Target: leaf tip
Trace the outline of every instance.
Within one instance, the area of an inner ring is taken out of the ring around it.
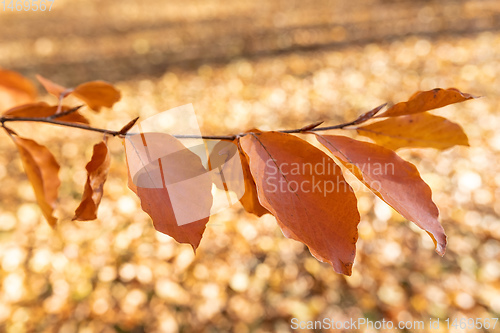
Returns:
[[[442,232],[438,232],[437,234],[434,234],[428,231],[427,232],[431,237],[435,245],[435,252],[439,254],[442,258],[445,255],[447,243],[447,237],[443,230]]]
[[[53,216],[46,216],[44,215],[48,223],[51,228],[51,229],[55,230],[57,226],[57,219]]]
[[[436,244],[436,248],[435,250],[442,258],[445,254],[446,250],[446,245],[440,244]]]
[[[345,263],[339,259],[337,265],[333,265],[333,262],[332,264],[334,269],[336,273],[341,274],[348,276],[352,276],[352,272],[353,262],[345,262]]]
[[[197,250],[199,247],[201,241],[201,237],[199,240],[195,241],[191,241],[188,243],[191,247],[195,256],[196,256],[197,252]]]

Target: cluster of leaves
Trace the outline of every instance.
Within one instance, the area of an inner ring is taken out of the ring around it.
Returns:
[[[110,84],[102,81],[95,81],[84,83],[74,88],[65,88],[37,75],[37,78],[50,94],[58,98],[58,104],[50,105],[44,102],[35,102],[37,95],[36,89],[32,82],[15,72],[7,70],[0,70],[0,91],[11,99],[5,98],[0,105],[16,105],[3,112],[1,120],[2,126],[16,145],[19,151],[22,163],[28,178],[34,188],[35,196],[44,216],[53,228],[58,220],[53,216],[58,196],[58,190],[61,183],[58,177],[60,167],[53,155],[46,147],[29,138],[23,138],[4,124],[9,121],[21,121],[25,119],[36,121],[49,122],[62,125],[72,125],[84,128],[89,126],[89,120],[79,112],[80,107],[72,108],[63,104],[65,98],[71,95],[81,100],[94,112],[99,112],[102,107],[110,107],[121,98],[120,92]],[[82,200],[75,212],[73,220],[92,220],[97,218],[97,208],[101,200],[103,192],[103,187],[109,169],[110,159],[106,143],[108,137],[104,136],[103,141],[94,146],[92,158],[86,167],[88,173]]]
[[[285,236],[302,242],[318,260],[331,264],[337,273],[351,275],[358,235],[357,227],[360,220],[354,191],[344,178],[341,164],[373,192],[407,219],[429,233],[440,255],[444,255],[446,247],[446,236],[438,218],[438,209],[432,200],[431,189],[421,178],[415,166],[399,157],[394,150],[404,147],[428,147],[444,149],[457,145],[468,145],[468,139],[460,126],[446,119],[426,112],[437,108],[475,98],[454,88],[417,92],[406,102],[397,103],[380,113],[384,106],[375,108],[349,123],[320,128],[321,122],[295,130],[262,132],[256,129],[236,135],[224,137],[208,151],[208,165],[204,166],[198,155],[188,149],[174,136],[162,133],[147,133],[127,136],[127,141],[148,142],[148,149],[158,149],[170,159],[159,159],[163,188],[145,188],[136,185],[129,176],[129,188],[141,198],[142,209],[150,215],[157,230],[169,235],[181,243],[189,243],[194,249],[198,247],[210,215],[213,183],[219,188],[228,191],[239,186],[244,186],[244,192],[239,200],[247,211],[258,216],[269,213],[275,217]],[[90,127],[85,117],[77,109],[62,105],[64,98],[70,94],[82,100],[91,110],[98,111],[102,106],[111,107],[120,97],[119,92],[108,83],[96,81],[83,84],[73,89],[64,88],[42,77],[37,78],[48,92],[58,98],[59,103],[53,106],[32,102],[8,109],[0,118],[3,127],[18,147],[25,170],[35,190],[36,197],[44,215],[53,227],[57,222],[52,213],[57,197],[59,166],[48,149],[29,139],[20,137],[4,124],[9,121],[41,121],[93,130],[124,138],[126,133],[135,124],[136,118],[119,131],[104,130]],[[95,220],[110,162],[105,139],[95,145],[92,157],[86,168],[88,174],[82,201],[75,213],[75,220]],[[186,214],[191,214],[195,206],[198,218],[187,224],[178,223],[166,184],[174,183],[181,179],[193,178],[216,169],[222,176],[223,182],[201,181],[182,189],[187,197],[180,204]],[[34,98],[34,90],[31,83],[17,73],[0,71],[0,88],[24,102]],[[318,134],[331,129],[350,129],[375,141],[371,143],[355,140],[345,136]],[[295,135],[297,133],[313,135],[332,155],[326,153]],[[334,182],[336,189],[328,193],[311,190],[310,185],[319,182]],[[293,170],[294,166],[320,164],[329,171],[325,173],[314,172],[314,168]],[[240,167],[243,173],[243,184],[232,184],[238,178],[230,176]],[[136,161],[127,160],[129,170],[143,167]],[[379,165],[391,165],[391,172],[380,172]],[[239,157],[240,165],[229,162],[234,155]],[[125,149],[133,149],[126,141]]]

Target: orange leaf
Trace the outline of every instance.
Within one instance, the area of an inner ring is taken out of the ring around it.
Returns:
[[[220,189],[227,191],[231,189],[235,190],[239,187],[243,188],[242,181],[237,173],[239,171],[241,175],[241,170],[238,170],[238,165],[235,163],[231,163],[233,157],[237,152],[237,146],[235,142],[221,140],[219,141],[209,140],[204,142],[204,146],[205,150],[209,151],[208,166],[207,164],[208,170],[212,171],[212,182]]]
[[[106,181],[110,166],[110,158],[106,140],[95,145],[94,144],[93,153],[91,159],[86,166],[87,174],[87,179],[81,203],[76,210],[73,220],[86,221],[97,219],[97,210],[103,195],[103,188],[105,181]]]
[[[3,115],[15,118],[24,117],[48,117],[53,115],[57,112],[58,106],[50,106],[44,102],[38,102],[19,106],[12,108],[4,112]],[[89,124],[89,121],[82,115],[77,111],[61,117],[56,118],[57,121],[69,122],[76,123]],[[65,112],[71,109],[70,107],[66,106],[61,106],[61,112]]]
[[[47,91],[58,98],[65,97],[71,94],[83,101],[94,111],[99,111],[102,106],[110,108],[121,98],[120,92],[112,85],[103,81],[93,81],[84,83],[79,85],[75,88],[66,88],[51,81],[37,74],[37,78]]]
[[[4,110],[20,104],[29,103],[35,100],[37,96],[37,91],[32,82],[20,74],[16,72],[8,70],[0,69],[0,110]]]
[[[344,136],[322,135],[316,135],[317,140],[329,150],[361,181],[378,196],[407,219],[413,222],[430,234],[435,244],[437,253],[444,255],[446,247],[446,236],[442,227],[438,220],[439,211],[432,200],[431,188],[421,179],[418,171],[414,165],[402,159],[393,151],[374,144],[355,140]]]
[[[360,218],[357,208],[357,201],[352,189],[346,182],[339,167],[325,153],[301,139],[292,135],[275,132],[264,132],[244,136],[240,140],[241,147],[248,157],[250,170],[255,181],[260,203],[274,215],[285,236],[304,243],[318,260],[330,263],[337,273],[351,275],[355,254],[355,248],[358,234],[357,228]]]
[[[417,113],[439,108],[443,107],[447,105],[461,102],[478,97],[465,93],[463,93],[454,88],[444,89],[437,88],[427,91],[420,91],[411,96],[407,102],[401,102],[394,105],[381,114],[375,117],[392,117]]]
[[[240,157],[244,180],[245,193],[240,199],[241,203],[247,212],[254,214],[260,217],[261,216],[267,213],[271,213],[267,209],[263,207],[259,200],[258,194],[255,181],[251,173],[248,158],[240,146],[238,152]]]
[[[95,111],[99,111],[103,106],[109,108],[121,98],[120,92],[112,85],[106,82],[102,81],[90,81],[92,82],[83,83],[76,87],[72,93],[73,95],[86,103],[91,109]]]
[[[357,128],[357,132],[361,135],[371,138],[377,143],[387,148],[395,150],[404,147],[429,147],[439,149],[446,149],[456,145],[460,145],[469,146],[468,139],[461,126],[442,117],[436,116],[426,112],[423,113],[391,118]]]
[[[258,200],[255,184],[250,172],[246,158],[239,148],[236,141],[227,141],[221,140],[214,145],[209,157],[209,169],[212,170],[212,182],[220,189],[234,192],[247,212],[260,216],[269,213],[265,208],[261,206]]]
[[[48,149],[32,140],[21,138],[12,134],[12,138],[18,148],[23,166],[28,178],[32,185],[34,190],[37,202],[41,209],[43,214],[53,228],[58,220],[53,215],[53,211],[57,198],[58,189],[60,185],[60,181],[58,177],[59,166],[55,159]]]
[[[48,93],[58,98],[59,99],[60,98],[62,94],[68,94],[71,90],[55,83],[37,74],[36,76],[37,80],[41,83]]]
[[[196,251],[209,218],[213,199],[211,192],[212,183],[210,175],[203,166],[199,157],[188,149],[177,139],[167,134],[159,133],[144,133],[128,136],[125,140],[125,146],[127,157],[127,164],[129,171],[129,187],[140,197],[142,209],[151,216],[155,229],[172,237],[182,243],[189,243]]]
[[[241,167],[243,172],[244,186],[245,190],[244,194],[240,199],[241,204],[248,213],[254,214],[260,217],[261,216],[268,213],[271,214],[267,209],[263,207],[259,200],[255,181],[251,173],[249,165],[249,161],[248,157],[243,150],[238,139],[237,143],[239,156],[241,163]],[[263,133],[258,129],[254,128],[246,132],[248,133]],[[323,122],[318,122],[314,124],[318,126]],[[316,127],[314,126],[308,125],[309,129]]]

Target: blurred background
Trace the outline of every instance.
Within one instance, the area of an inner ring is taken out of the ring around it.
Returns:
[[[366,318],[373,320],[412,321],[433,318],[498,318],[500,314],[500,132],[500,93],[500,1],[470,1],[344,0],[232,1],[226,0],[172,1],[55,0],[50,12],[13,12],[0,10],[0,67],[18,71],[32,80],[37,73],[67,87],[98,78],[115,84],[123,95],[121,102],[97,115],[86,112],[95,126],[117,130],[137,115],[143,118],[180,105],[193,103],[204,133],[235,133],[255,127],[263,130],[299,127],[323,119],[330,125],[349,120],[381,103],[405,101],[417,90],[452,87],[485,97],[433,112],[463,125],[472,147],[456,147],[446,151],[427,149],[401,150],[399,155],[415,163],[432,189],[450,245],[444,259],[437,255],[427,234],[409,223],[367,191],[358,192],[361,219],[355,264],[351,278],[336,274],[330,266],[316,261],[302,244],[283,237],[273,217],[255,218],[238,206],[212,217],[195,257],[191,248],[155,231],[134,194],[127,189],[123,147],[119,139],[109,140],[113,160],[97,222],[70,222],[86,181],[85,165],[101,135],[40,124],[24,124],[14,127],[23,135],[34,138],[51,149],[62,167],[57,230],[52,230],[41,216],[15,148],[5,134],[0,141],[0,332],[108,333],[113,332],[292,332],[290,319],[308,320]],[[57,102],[40,89],[43,101]],[[432,332],[447,332],[445,325]]]

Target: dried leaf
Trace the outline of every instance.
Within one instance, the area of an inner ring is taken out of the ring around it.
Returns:
[[[259,200],[256,186],[255,181],[251,173],[249,165],[248,158],[240,146],[238,148],[238,152],[240,159],[243,172],[244,186],[245,190],[244,194],[240,199],[240,201],[246,211],[250,213],[254,214],[260,217],[265,214],[270,213],[267,209],[263,207]]]
[[[22,117],[48,117],[56,114],[58,107],[56,106],[50,106],[44,102],[35,103],[27,104],[12,108],[3,113],[3,115],[15,118]],[[89,124],[89,121],[82,115],[77,111],[76,111],[64,116],[62,116],[57,118],[57,121],[69,122],[74,123]],[[71,108],[67,106],[61,106],[61,112],[65,112],[70,110]]]
[[[145,133],[127,136],[125,143],[129,173],[129,187],[140,197],[142,209],[151,216],[156,230],[171,236],[179,242],[191,244],[195,251],[198,246],[210,215],[213,198],[211,192],[212,183],[210,175],[203,166],[199,157],[188,149],[177,139],[167,134],[159,133]]]
[[[446,236],[438,218],[439,212],[433,201],[430,187],[422,180],[416,166],[402,159],[393,151],[374,144],[355,140],[344,136],[322,135],[317,135],[317,140],[329,150],[362,182],[373,192],[407,219],[413,222],[421,228],[429,233],[435,244],[437,253],[444,255],[446,247]]]
[[[58,177],[59,166],[54,157],[47,148],[30,139],[27,139],[12,135],[12,138],[18,148],[23,166],[28,178],[32,185],[34,190],[37,202],[41,209],[44,216],[52,227],[56,226],[57,219],[53,216],[53,212],[57,199],[58,189],[60,185],[60,181]]]
[[[230,184],[234,190],[239,186],[243,188],[242,181],[236,173],[238,166],[237,164],[231,163],[232,159],[236,154],[238,149],[236,143],[234,142],[222,140],[218,141],[211,140],[209,141],[204,141],[204,149],[209,152],[209,156],[207,166],[208,170],[210,170],[212,174],[212,181],[218,188],[227,191],[229,191]]]
[[[66,88],[51,81],[45,78],[40,75],[36,75],[37,80],[41,83],[48,93],[58,98],[59,99],[64,93],[64,95],[68,95],[71,91],[71,89]]]
[[[100,111],[101,107],[107,107],[109,108],[113,106],[113,104],[120,100],[121,96],[120,92],[112,85],[106,82],[102,81],[93,81],[81,84],[74,89],[72,93],[73,95],[86,103],[92,110],[96,111]]]
[[[91,159],[86,166],[87,174],[87,178],[81,203],[76,210],[73,220],[84,221],[93,220],[97,218],[97,210],[103,195],[103,188],[105,181],[106,181],[110,166],[110,159],[108,147],[107,148],[106,138],[104,141],[94,145],[93,152]]]
[[[437,88],[427,91],[420,91],[411,96],[407,102],[401,102],[394,105],[381,114],[376,117],[392,117],[413,114],[443,107],[447,105],[461,102],[478,97],[469,94],[460,92],[460,91],[454,88],[444,89]]]
[[[0,69],[0,111],[22,104],[33,102],[37,96],[37,91],[32,82],[17,72],[8,70]]]
[[[245,209],[250,213],[260,216],[269,212],[259,204],[254,182],[249,170],[246,158],[239,150],[237,140],[231,141],[221,140],[214,145],[210,152],[208,166],[211,171],[213,183],[220,189],[228,192],[228,201],[232,202],[229,192],[234,193]],[[208,147],[215,141],[211,140],[208,144]]]
[[[120,92],[112,85],[103,81],[93,81],[84,83],[79,85],[74,89],[61,86],[37,74],[37,78],[47,91],[58,98],[65,97],[71,94],[83,101],[94,111],[99,111],[103,106],[109,108],[121,98]]]
[[[285,236],[299,241],[307,245],[311,252],[318,260],[330,263],[336,272],[348,275],[352,272],[357,236],[357,226],[360,220],[356,199],[351,187],[346,183],[341,170],[327,155],[307,142],[292,135],[275,132],[264,132],[259,134],[247,135],[240,139],[240,146],[248,157],[250,170],[255,181],[260,203],[274,215]]]
[[[380,145],[390,149],[394,150],[404,147],[429,147],[439,149],[446,149],[456,145],[460,145],[469,146],[468,139],[461,126],[442,117],[436,116],[426,112],[424,113],[416,114],[386,119],[381,121],[357,128],[359,134],[370,138]]]

